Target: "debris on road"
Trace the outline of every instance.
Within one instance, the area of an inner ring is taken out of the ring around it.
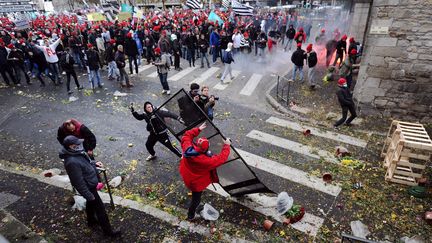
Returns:
[[[366,238],[370,233],[370,232],[367,226],[360,221],[358,220],[356,221],[351,221],[350,224],[353,235],[357,237]]]
[[[74,206],[73,204],[72,209],[76,209],[80,211],[84,210],[86,207],[86,199],[83,197],[79,195],[74,195],[76,196],[73,196],[75,204],[74,202]]]

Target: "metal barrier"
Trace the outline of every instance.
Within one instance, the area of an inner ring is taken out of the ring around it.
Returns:
[[[291,83],[295,82],[291,79],[287,79],[287,78],[283,76],[277,75],[277,81],[276,94],[277,98],[286,102],[287,106],[289,106],[289,99],[291,87]],[[284,82],[282,81],[284,81],[288,82],[284,85],[283,86]]]

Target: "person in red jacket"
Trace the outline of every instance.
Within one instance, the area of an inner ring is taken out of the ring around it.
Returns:
[[[230,153],[230,138],[225,140],[220,154],[214,155],[208,150],[209,146],[209,141],[204,137],[199,138],[196,142],[192,141],[197,137],[202,130],[206,128],[206,124],[204,122],[200,127],[191,129],[185,132],[181,140],[181,144],[183,152],[183,156],[180,162],[179,171],[187,188],[192,191],[192,200],[189,207],[188,214],[188,220],[193,220],[195,216],[195,212],[200,203],[201,199],[202,191],[206,189],[208,185],[219,181],[215,169],[226,162]]]

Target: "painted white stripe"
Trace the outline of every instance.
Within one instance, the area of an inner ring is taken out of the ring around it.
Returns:
[[[169,81],[177,81],[179,80],[193,71],[197,68],[197,66],[195,67],[189,67],[181,71],[173,76],[168,78]]]
[[[203,73],[198,77],[188,84],[195,83],[200,84],[204,82],[213,75],[221,68],[218,67],[212,67]]]
[[[348,144],[365,148],[367,146],[367,142],[364,140],[356,138],[346,135],[328,131],[322,131],[317,128],[305,125],[304,125],[294,122],[274,117],[271,117],[266,120],[266,122],[276,125],[284,127],[298,131],[303,131],[307,129],[311,130],[311,135],[314,135],[325,138]]]
[[[154,65],[141,65],[143,66],[139,66],[138,71],[139,73],[148,69],[152,67],[154,67]]]
[[[283,217],[277,213],[275,208],[277,203],[277,197],[270,197],[265,195],[259,194],[251,194],[247,195],[242,198],[238,198],[230,197],[228,193],[225,192],[219,184],[208,185],[207,189],[229,199],[250,209],[272,218],[279,222],[283,222]],[[317,233],[324,221],[324,219],[306,212],[304,217],[301,221],[290,225],[295,229],[313,236],[316,236]],[[213,188],[216,187],[216,190]]]
[[[240,149],[236,149],[239,153],[244,159],[248,165],[267,172],[280,177],[291,181],[311,188],[325,193],[336,197],[342,190],[340,186],[324,183],[322,179],[311,175],[301,170],[284,165],[272,160],[265,158],[259,156]]]
[[[246,84],[240,92],[241,95],[245,95],[250,96],[253,92],[261,80],[263,76],[259,74],[255,74],[255,72],[250,78]]]
[[[158,75],[157,71],[156,71],[148,75],[146,76],[150,78],[154,78],[158,77]]]
[[[323,158],[327,161],[335,163],[338,163],[337,159],[330,153],[328,151],[320,150],[286,139],[282,138],[266,133],[255,130],[253,130],[247,134],[247,137],[271,144],[288,150],[317,159]]]
[[[231,79],[230,81],[224,81],[224,83],[218,82],[218,84],[217,84],[212,88],[219,90],[223,90],[227,88],[230,83],[232,83]],[[234,80],[238,79],[241,72],[242,71],[236,70],[232,70],[232,73],[234,77]],[[226,77],[224,78],[229,78],[227,77]]]
[[[131,200],[127,199],[117,196],[113,195],[114,204],[140,211],[159,219],[172,225],[177,226],[183,229],[193,233],[197,233],[205,236],[210,237],[211,235],[209,228],[183,220],[160,209]],[[24,168],[20,167],[20,170],[15,170],[16,166],[6,165],[5,161],[0,160],[0,170],[36,179],[41,182],[60,188],[68,190],[72,190],[71,182],[67,182],[60,180],[55,179],[56,177],[47,178],[37,174],[32,173],[30,168]],[[243,239],[233,237],[227,234],[223,234],[223,240],[229,242],[250,242]],[[108,193],[98,192],[101,198],[104,203],[110,203],[110,198]]]

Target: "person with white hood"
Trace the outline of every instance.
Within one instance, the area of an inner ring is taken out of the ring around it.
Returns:
[[[241,45],[242,36],[240,32],[241,31],[235,30],[235,32],[233,36],[232,35],[233,47],[233,51],[232,51],[234,55],[238,53],[240,49]]]
[[[234,78],[232,74],[232,70],[231,63],[234,62],[233,55],[232,56],[233,43],[231,42],[229,42],[226,49],[222,59],[223,62],[225,67],[223,74],[221,78],[221,83],[223,83],[226,76],[229,73],[232,81]]]
[[[36,47],[42,51],[48,64],[48,70],[54,77],[54,79],[57,83],[55,84],[62,83],[60,80],[59,74],[59,70],[58,65],[59,59],[55,51],[57,46],[58,46],[61,41],[60,37],[51,44],[49,42],[48,38],[44,38],[44,46],[42,46],[36,45]]]

